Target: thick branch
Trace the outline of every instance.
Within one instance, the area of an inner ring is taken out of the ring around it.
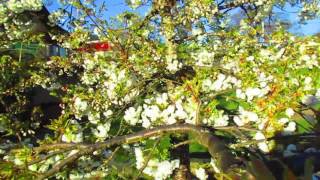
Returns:
[[[44,150],[61,149],[73,147],[79,150],[79,152],[65,159],[53,167],[52,169],[41,176],[40,179],[43,179],[51,176],[58,172],[66,165],[73,162],[83,155],[87,155],[92,153],[97,150],[107,148],[116,145],[123,144],[127,144],[134,143],[146,138],[162,135],[162,134],[183,133],[183,134],[190,133],[194,134],[196,140],[200,144],[208,148],[208,150],[211,155],[216,161],[220,169],[224,172],[229,170],[231,166],[236,162],[234,158],[227,148],[222,140],[210,134],[207,129],[197,126],[189,124],[175,124],[173,125],[169,125],[157,127],[153,129],[147,130],[143,130],[139,132],[133,134],[115,137],[104,142],[91,144],[77,143],[61,143],[57,144],[45,145],[42,147],[35,148],[35,150],[39,150],[44,151]]]

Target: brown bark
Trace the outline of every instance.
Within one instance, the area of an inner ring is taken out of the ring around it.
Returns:
[[[123,144],[129,144],[137,142],[147,138],[167,134],[187,134],[191,133],[194,134],[194,139],[200,144],[208,148],[208,150],[212,158],[216,160],[218,168],[223,172],[229,171],[233,167],[231,166],[237,162],[225,144],[221,139],[210,134],[208,130],[202,127],[197,126],[189,124],[175,124],[173,125],[160,126],[153,129],[145,130],[135,133],[129,135],[119,136],[112,138],[100,143],[87,144],[85,143],[64,143],[44,145],[40,147],[33,149],[38,152],[43,151],[54,150],[67,148],[80,150],[77,153],[63,160],[54,166],[47,172],[40,177],[40,179],[44,179],[49,177],[60,171],[63,167],[75,161],[82,156],[92,154],[94,151],[111,147],[111,146]],[[187,169],[184,166],[183,169]]]
[[[172,159],[179,159],[180,161],[180,163],[179,168],[176,169],[173,174],[173,179],[178,180],[191,180],[190,163],[189,148],[189,144],[184,144],[182,145],[172,149],[171,151],[171,155]],[[174,145],[185,141],[188,140],[188,135],[182,135],[178,136],[176,135],[172,135],[171,138],[171,143]]]

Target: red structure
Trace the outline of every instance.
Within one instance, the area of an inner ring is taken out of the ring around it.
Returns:
[[[90,42],[84,45],[85,46],[78,49],[76,50],[83,52],[93,52],[110,51],[111,49],[111,45],[107,42],[91,41],[93,42]]]

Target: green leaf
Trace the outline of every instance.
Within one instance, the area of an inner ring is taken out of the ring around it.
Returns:
[[[144,148],[150,151],[146,154],[151,153],[151,156],[154,157],[159,158],[161,160],[166,160],[169,155],[169,149],[171,146],[171,140],[169,135],[168,135],[161,137],[161,138],[159,142],[157,140],[150,139],[146,141],[146,148]],[[155,144],[158,142],[158,143],[155,148],[153,148]]]
[[[7,178],[5,177],[10,178],[8,177],[12,176],[13,170],[13,163],[9,162],[6,162],[0,161],[0,176],[3,178]]]
[[[311,129],[312,131],[313,126],[308,120],[301,118],[302,119],[295,120],[295,121],[297,125],[298,133],[305,133],[310,131]]]
[[[220,106],[228,110],[233,111],[238,109],[239,105],[240,104],[236,101],[231,100],[227,100],[223,98],[224,99],[219,99],[219,106]]]
[[[189,148],[189,152],[206,152],[209,150],[207,148],[203,146],[198,143],[190,143]]]
[[[318,102],[311,105],[311,106],[314,110],[319,111],[320,111],[320,102]]]

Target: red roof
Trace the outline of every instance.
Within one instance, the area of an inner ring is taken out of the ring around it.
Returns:
[[[90,42],[86,44],[85,43],[84,47],[82,47],[76,50],[79,50],[77,51],[90,52],[95,52],[106,51],[110,51],[111,49],[111,45],[107,42]]]

